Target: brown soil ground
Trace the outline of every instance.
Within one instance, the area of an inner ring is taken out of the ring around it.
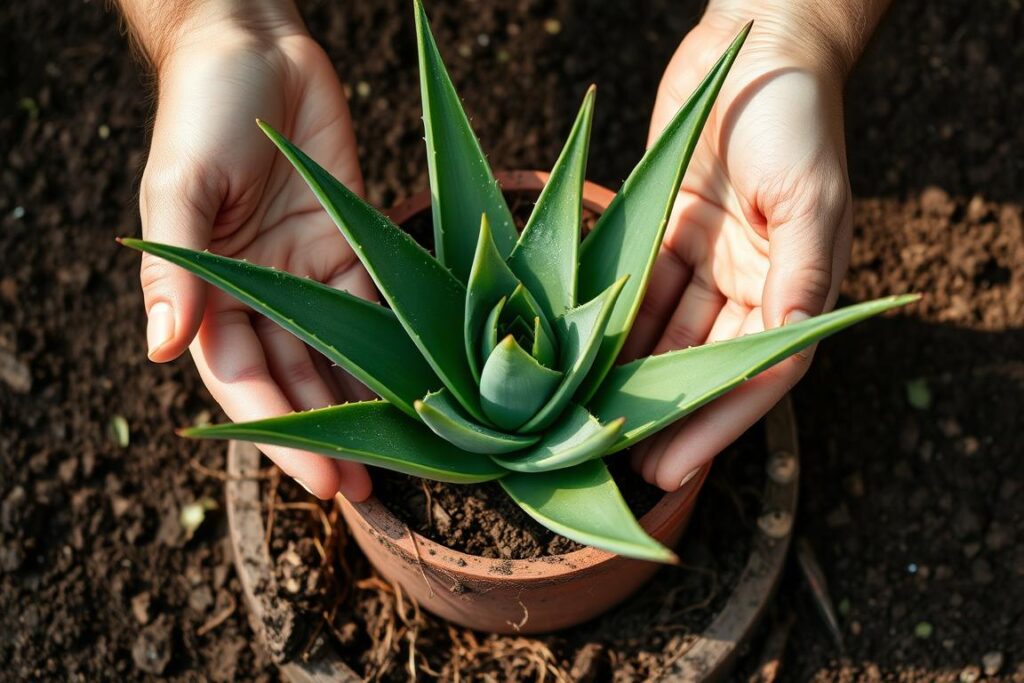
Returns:
[[[848,87],[848,133],[856,228],[853,262],[843,292],[848,301],[915,289],[928,297],[901,317],[870,322],[821,346],[814,369],[795,392],[804,458],[800,530],[817,552],[839,611],[846,653],[835,648],[794,570],[776,604],[779,620],[796,615],[781,677],[794,681],[969,681],[984,662],[997,670],[987,680],[1024,681],[1024,464],[1019,406],[1024,405],[1024,192],[1024,80],[1024,8],[1007,0],[906,1],[895,6]],[[218,414],[187,360],[159,367],[146,362],[136,255],[114,245],[113,235],[138,233],[135,193],[146,146],[147,86],[102,2],[49,4],[37,0],[0,5],[4,47],[0,62],[0,666],[0,680],[122,680],[162,675],[176,680],[274,680],[278,676],[253,641],[225,546],[223,513],[215,509],[191,539],[177,521],[182,506],[206,498],[222,505],[221,482],[204,468],[223,468],[223,447],[182,442],[172,429]],[[614,188],[640,154],[661,66],[699,13],[698,4],[543,1],[457,3],[434,0],[429,9],[440,40],[491,160],[505,168],[548,168],[557,154],[583,89],[592,81],[601,87],[589,176]],[[347,80],[371,199],[382,206],[426,185],[411,22],[407,6],[369,0],[357,3],[304,2],[306,16]],[[117,415],[130,429],[129,445],[121,446],[108,432]],[[910,405],[908,385],[931,400]]]

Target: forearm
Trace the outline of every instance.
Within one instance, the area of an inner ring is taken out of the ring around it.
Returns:
[[[761,29],[753,37],[760,34],[762,40],[788,41],[788,45],[779,45],[827,68],[836,69],[844,78],[857,60],[889,4],[890,0],[710,0],[703,21],[728,22],[730,29],[752,18]]]
[[[274,37],[304,29],[301,18],[292,0],[117,0],[133,41],[138,49],[156,70],[173,51],[190,44],[197,44],[209,39],[211,30],[218,32],[218,39],[230,39],[222,32],[227,31],[237,36]]]

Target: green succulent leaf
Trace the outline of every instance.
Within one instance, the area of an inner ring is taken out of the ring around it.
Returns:
[[[521,284],[509,268],[495,245],[487,216],[485,214],[480,217],[478,242],[468,282],[465,303],[464,343],[473,373],[478,381],[485,356],[481,359],[479,344],[480,336],[489,315],[499,301],[506,300]]]
[[[485,361],[491,354],[497,345],[498,341],[498,333],[499,321],[506,302],[506,297],[502,297],[488,315],[485,321],[481,337],[481,363]]]
[[[605,421],[624,416],[628,425],[611,451],[621,450],[654,433],[795,353],[828,336],[870,317],[917,300],[917,294],[884,298],[851,306],[800,322],[726,341],[674,351],[638,360],[615,368],[611,371],[588,407],[599,420]]]
[[[543,430],[558,418],[586,377],[600,347],[606,326],[618,296],[629,276],[623,276],[597,297],[586,303],[565,313],[554,322],[560,342],[561,357],[560,366],[566,375],[550,399],[523,427],[524,432]]]
[[[437,481],[465,484],[493,480],[503,476],[506,471],[488,459],[460,450],[436,435],[416,420],[407,416],[390,404],[381,400],[342,405],[250,422],[189,428],[181,432],[184,436],[203,439],[233,439],[300,449]]]
[[[415,6],[421,89],[431,192],[436,252],[440,261],[462,282],[466,282],[472,266],[481,214],[486,214],[493,227],[495,244],[504,259],[510,254],[517,240],[515,225],[503,195],[494,178],[444,65],[433,37],[421,2],[416,0]]]
[[[427,394],[423,400],[415,402],[415,408],[422,421],[436,434],[459,448],[473,453],[490,454],[501,454],[517,451],[537,443],[540,439],[540,435],[528,435],[508,434],[482,426],[466,416],[459,405],[445,388],[437,392]]]
[[[261,128],[299,172],[347,239],[413,342],[444,384],[467,410],[478,419],[483,419],[477,399],[476,382],[469,365],[461,338],[464,321],[465,286],[409,236],[383,215],[352,192],[265,122],[258,122]]]
[[[579,295],[582,300],[592,298],[624,274],[631,276],[619,299],[608,325],[600,351],[581,393],[584,398],[592,395],[614,362],[631,328],[647,287],[650,273],[661,244],[669,216],[685,171],[717,95],[750,29],[749,23],[741,32],[637,165],[581,246],[579,278]]]
[[[574,541],[633,558],[670,563],[678,562],[675,554],[647,534],[630,511],[603,461],[594,459],[570,468],[530,474],[512,473],[498,481],[511,498],[528,514],[545,527]]]
[[[493,423],[501,429],[515,430],[525,423],[544,403],[552,393],[562,377],[562,373],[542,366],[509,335],[502,340],[487,359],[481,376],[480,395],[483,410]]]
[[[542,312],[538,303],[527,288],[521,283],[510,294],[506,303],[504,319],[513,320],[518,316],[526,325],[527,332],[532,333],[535,323],[538,318],[544,333],[551,341],[557,338],[547,318]]]
[[[560,421],[544,432],[543,437],[534,447],[508,455],[491,455],[492,459],[501,466],[516,472],[529,473],[543,472],[570,467],[604,455],[616,441],[624,423],[622,418],[603,425],[584,408],[572,405],[565,413]]]
[[[173,246],[126,238],[121,241],[126,246],[161,257],[210,283],[286,329],[350,373],[378,394],[412,416],[417,416],[412,404],[425,392],[438,388],[441,382],[413,344],[393,312],[379,305],[308,279],[238,260]]]
[[[587,92],[571,132],[518,242],[509,259],[509,266],[534,296],[547,319],[553,319],[576,305],[578,254],[581,224],[582,198],[596,88],[592,86]]]
[[[533,338],[533,342],[531,354],[538,362],[547,367],[555,369],[557,361],[557,353],[555,343],[548,335],[543,324],[543,320],[540,316],[534,317]]]

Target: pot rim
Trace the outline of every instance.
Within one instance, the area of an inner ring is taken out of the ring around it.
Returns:
[[[460,551],[432,540],[414,531],[374,495],[360,503],[352,503],[338,495],[339,502],[352,508],[373,529],[385,537],[406,557],[428,565],[438,565],[455,574],[483,577],[495,582],[510,579],[520,582],[569,578],[584,568],[591,568],[622,558],[620,555],[588,546],[572,552],[527,559],[488,558]],[[687,504],[699,491],[710,469],[708,462],[689,481],[676,491],[664,494],[654,506],[638,520],[646,532],[657,538],[677,522],[680,512],[690,508]],[[550,173],[536,170],[497,171],[494,178],[505,191],[541,191],[546,183]],[[399,226],[431,205],[431,191],[427,189],[413,194],[384,213]],[[591,181],[584,181],[584,208],[600,213],[609,205],[615,195],[611,190]]]

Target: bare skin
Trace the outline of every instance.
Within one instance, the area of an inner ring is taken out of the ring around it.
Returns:
[[[885,7],[887,0],[713,0],[699,25],[685,37],[663,78],[651,125],[652,138],[663,127],[746,20],[755,18],[755,27],[719,97],[680,192],[644,306],[624,353],[627,357],[735,337],[820,313],[833,306],[849,259],[851,223],[842,116],[842,82]],[[363,188],[349,112],[339,79],[325,53],[309,36],[291,0],[121,0],[133,36],[158,75],[158,104],[151,148],[139,195],[144,238],[214,252],[304,275],[375,301],[378,294],[348,245],[299,178],[254,125],[255,117],[266,119],[357,193]],[[205,384],[232,420],[252,420],[369,396],[367,390],[280,329],[176,267],[145,254],[140,272],[147,310],[149,357],[157,363],[172,360],[189,348]],[[759,418],[803,375],[810,361],[810,351],[781,364],[660,435],[633,462],[648,481],[672,491]],[[356,502],[370,495],[371,483],[364,467],[292,449],[261,447],[272,460],[319,498],[339,492]]]
[[[663,76],[651,124],[653,140],[746,21],[754,18],[754,27],[718,98],[683,181],[642,311],[624,353],[627,358],[733,338],[801,320],[833,308],[849,261],[852,221],[842,114],[842,90],[845,77],[888,2],[723,0],[711,3],[700,23],[685,37]],[[764,415],[807,371],[813,349],[786,360],[655,437],[633,455],[634,465],[647,481],[669,491],[677,489],[695,472]]]

